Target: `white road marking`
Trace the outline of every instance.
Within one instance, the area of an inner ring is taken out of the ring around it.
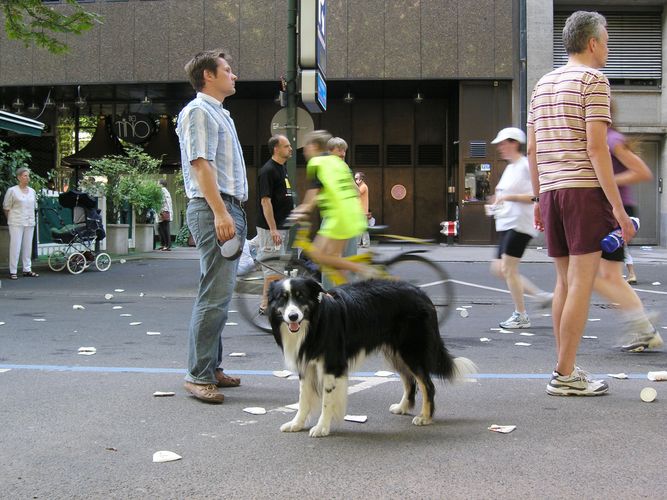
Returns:
[[[509,290],[506,290],[488,286],[457,280],[449,279],[449,282],[472,287],[493,291],[510,294]],[[443,282],[441,281],[439,282],[434,282],[434,284],[439,284]]]
[[[642,289],[638,288],[634,288],[635,291],[640,292],[656,294],[663,295],[667,295],[667,292],[662,291],[650,290]]]

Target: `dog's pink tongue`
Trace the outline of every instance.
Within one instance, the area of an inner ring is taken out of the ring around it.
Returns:
[[[297,332],[299,329],[299,323],[295,322],[290,322],[288,325],[289,328],[292,333]]]

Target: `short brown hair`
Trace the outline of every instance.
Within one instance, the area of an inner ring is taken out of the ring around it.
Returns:
[[[217,74],[218,63],[218,59],[222,58],[229,62],[231,61],[230,56],[221,49],[215,49],[201,52],[195,55],[185,66],[185,71],[193,88],[197,91],[201,91],[204,87],[205,82],[204,77],[204,70],[210,70],[213,74]]]
[[[275,147],[280,144],[279,143],[281,138],[284,137],[287,139],[283,134],[275,134],[269,139],[267,144],[269,150],[272,156],[275,152]]]

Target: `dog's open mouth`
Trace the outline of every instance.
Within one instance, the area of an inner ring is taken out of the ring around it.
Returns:
[[[290,332],[295,333],[299,331],[300,327],[300,323],[298,322],[288,322],[288,327],[290,331]]]

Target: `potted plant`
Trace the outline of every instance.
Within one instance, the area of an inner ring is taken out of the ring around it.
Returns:
[[[162,191],[159,185],[153,180],[145,178],[126,178],[121,181],[120,191],[127,193],[127,200],[133,208],[135,216],[135,247],[136,251],[145,252],[154,250],[154,232],[155,214],[159,212],[162,204]]]
[[[29,152],[23,149],[9,150],[9,144],[0,140],[0,205],[4,201],[4,197],[8,189],[18,183],[15,174],[17,169],[23,167],[29,167],[29,163],[31,156]],[[0,210],[0,262],[7,262],[9,254],[9,233],[4,210]],[[31,171],[30,186],[36,191],[38,199],[41,193],[42,189],[46,184],[46,179],[32,172]]]
[[[136,195],[137,185],[144,181],[149,181],[151,175],[157,174],[161,160],[154,159],[137,147],[127,147],[126,156],[114,155],[106,156],[98,160],[91,160],[88,179],[82,184],[88,192],[96,189],[106,197],[107,205],[107,247],[111,252],[119,254],[128,253],[129,224],[123,223],[129,220],[127,214],[128,208],[132,202],[130,198],[135,195],[135,202],[143,198]]]

